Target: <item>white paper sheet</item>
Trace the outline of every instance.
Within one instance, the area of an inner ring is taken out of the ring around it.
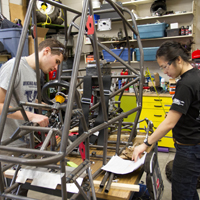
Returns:
[[[31,185],[53,189],[56,189],[57,185],[60,184],[61,184],[61,176],[62,176],[59,172],[55,173],[51,172],[51,173],[46,169],[42,168],[28,167],[24,167],[19,171],[18,176],[16,180],[16,182],[21,183],[25,183],[27,179],[32,179]],[[79,191],[79,190],[74,183],[68,183],[66,184],[67,190],[67,192],[74,193],[78,193]],[[74,168],[66,166],[66,175],[68,174],[76,168]],[[83,179],[84,178],[80,177],[75,180],[79,183],[80,186],[82,183]],[[84,172],[83,175],[84,177]]]
[[[102,167],[103,170],[111,172],[117,174],[127,174],[132,172],[137,169],[143,164],[144,164],[145,159],[146,155],[146,152],[141,159],[139,158],[136,162],[128,160],[125,160],[121,158],[118,156],[113,156],[110,160],[106,165]]]

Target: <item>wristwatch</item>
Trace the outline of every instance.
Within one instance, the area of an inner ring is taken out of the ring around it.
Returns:
[[[144,142],[147,146],[151,147],[149,146],[153,145],[148,143],[148,139],[147,136],[144,140]]]

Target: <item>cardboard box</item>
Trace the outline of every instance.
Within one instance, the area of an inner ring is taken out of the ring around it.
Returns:
[[[148,84],[149,87],[151,87],[155,86],[155,82],[154,80],[152,84],[152,81],[149,81]]]
[[[158,87],[160,86],[160,81],[159,74],[158,73],[154,73],[154,76],[155,86]]]
[[[24,23],[24,22],[27,8],[26,10],[26,6],[19,5],[11,3],[9,3],[10,15],[10,21],[15,23],[16,18],[17,19],[20,19],[23,27]]]
[[[39,44],[43,41],[44,41],[46,35],[49,29],[47,28],[45,28],[37,27],[38,44]],[[31,35],[29,35],[28,40],[29,51],[29,55],[35,52],[34,47],[34,40]]]

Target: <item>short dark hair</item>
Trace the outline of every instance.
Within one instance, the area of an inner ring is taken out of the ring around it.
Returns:
[[[192,44],[194,44],[194,42],[192,41],[187,42],[189,43],[184,44],[178,43],[180,42],[172,41],[167,41],[163,43],[162,43],[158,50],[157,49],[156,58],[161,57],[162,57],[167,61],[172,61],[172,62],[176,60],[179,56],[186,62],[190,62],[191,52],[190,54]]]
[[[46,39],[40,43],[38,47],[38,51],[40,51],[45,48],[48,47],[52,48],[51,49],[51,53],[54,55],[58,55],[63,54],[63,60],[66,60],[67,56],[66,55],[65,47],[62,43],[57,40],[53,38],[48,38]]]

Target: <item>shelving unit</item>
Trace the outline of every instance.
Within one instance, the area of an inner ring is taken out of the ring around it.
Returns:
[[[189,38],[193,37],[193,34],[189,34],[191,35],[182,35],[178,36],[166,37],[155,38],[141,39],[141,41],[145,41],[158,40],[174,39],[183,38]],[[126,42],[126,40],[122,41],[105,41],[101,42],[102,44],[106,44],[121,43]],[[128,41],[132,42],[137,42],[137,40],[133,39]]]
[[[155,20],[171,18],[179,17],[190,16],[190,15],[194,17],[196,13],[195,4],[195,0],[194,0],[190,3],[192,3],[191,8],[191,10],[186,10],[183,12],[179,13],[169,14],[161,16],[151,16],[143,17],[139,17],[135,20],[138,22],[151,20]],[[136,9],[134,10],[138,10],[138,5],[146,4],[149,3],[153,3],[153,1],[149,0],[142,0],[140,1],[133,1],[123,2],[122,5],[126,7],[136,6]],[[128,21],[132,21],[132,19],[128,19]],[[168,0],[166,3],[170,3]]]
[[[155,1],[153,0],[142,0],[132,1],[134,0],[130,1],[122,2],[122,6],[129,8],[130,10],[133,9],[137,12],[139,11],[139,16],[142,16],[135,20],[136,21],[138,25],[142,25],[147,24],[154,23],[158,20],[162,23],[164,22],[168,24],[176,22],[178,22],[179,26],[178,27],[190,25],[192,26],[192,34],[188,35],[182,35],[166,37],[153,38],[141,39],[142,43],[143,43],[143,47],[149,47],[152,43],[152,47],[157,46],[159,46],[163,41],[168,40],[187,41],[194,38],[195,36],[195,31],[196,27],[194,26],[193,25],[195,21],[196,11],[196,0],[190,0],[188,1],[184,0],[180,0],[176,1],[170,0],[166,1],[168,11],[173,10],[175,14],[171,14],[160,16],[151,16],[150,9],[151,4]],[[124,42],[124,43],[128,42],[126,40],[122,41],[118,41],[114,40],[114,41],[109,40],[109,36],[112,35],[110,31],[109,34],[104,34],[106,39],[110,41],[102,41],[101,43],[105,45],[109,45],[112,44],[116,45]],[[118,21],[112,21],[113,27],[114,27],[111,31],[118,31],[115,29],[118,29],[120,22]],[[135,49],[136,46],[137,48],[137,40],[133,38],[133,35],[128,35],[132,37],[130,41],[132,46],[133,44]],[[132,18],[127,20],[131,23],[132,22]],[[179,7],[180,3],[183,3],[183,6]],[[149,15],[146,17],[144,16]],[[181,13],[176,13],[179,12]]]
[[[194,26],[195,22],[196,12],[197,0],[179,0],[175,1],[171,0],[166,1],[168,11],[173,10],[175,14],[171,14],[160,16],[151,16],[150,7],[154,0],[140,0],[134,1],[130,1],[122,2],[122,6],[129,8],[130,10],[133,9],[138,12],[139,10],[139,17],[136,21],[138,25],[142,25],[147,24],[154,23],[158,20],[162,23],[164,22],[170,24],[170,23],[178,22],[179,28],[182,26],[192,25],[192,34],[188,35],[182,35],[166,37],[152,38],[141,39],[143,47],[152,47],[159,46],[163,42],[167,40],[175,40],[179,41],[184,42],[194,39],[194,41],[196,36],[195,34],[196,26]],[[111,36],[116,34],[119,29],[121,22],[119,21],[112,21],[112,30],[102,33],[98,31],[97,36],[101,38],[100,42],[108,47],[113,43],[114,47],[121,43],[125,43],[128,41],[124,40],[116,41],[116,38]],[[130,34],[128,35],[133,38],[129,42],[135,47],[132,48],[137,48],[137,40],[132,37],[134,36]],[[91,45],[85,43],[86,49]],[[131,64],[137,64],[137,61],[132,61]],[[178,5],[182,4],[183,2],[183,6],[179,7]],[[194,45],[192,50],[195,50],[195,45]],[[132,19],[127,20],[131,23]],[[181,13],[175,13],[179,11]],[[113,63],[117,64],[118,62]],[[146,15],[150,15],[146,17]]]
[[[155,16],[140,18],[136,19],[136,21],[140,21],[144,20],[147,21],[145,20],[156,19],[160,19],[164,18],[177,17],[181,16],[194,15],[194,14],[193,10],[191,13],[190,11],[185,13],[180,13],[176,14],[175,12],[175,14],[171,14],[160,16]],[[132,21],[132,19],[128,19],[127,21]]]
[[[153,0],[139,0],[137,1],[132,1],[122,2],[123,7],[124,6],[135,5],[135,6],[143,4],[152,3],[155,1]]]
[[[139,64],[139,61],[131,61],[132,64]],[[156,61],[144,61],[145,63],[152,62],[158,62]],[[114,63],[118,64],[120,62],[114,62],[111,64],[116,64]]]

